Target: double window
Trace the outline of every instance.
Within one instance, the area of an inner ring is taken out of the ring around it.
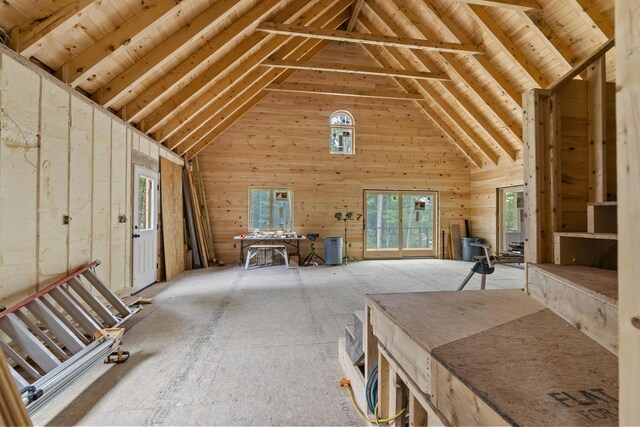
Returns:
[[[354,136],[355,126],[353,117],[348,111],[336,111],[330,117],[330,154],[354,154],[355,134]]]
[[[249,190],[249,230],[290,230],[293,226],[293,191],[289,189],[263,189],[253,188]]]

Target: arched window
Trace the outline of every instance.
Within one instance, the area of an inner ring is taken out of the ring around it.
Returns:
[[[354,154],[355,150],[355,123],[352,115],[346,111],[335,111],[330,117],[330,154]]]

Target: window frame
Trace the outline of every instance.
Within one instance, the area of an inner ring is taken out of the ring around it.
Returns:
[[[355,155],[355,120],[353,114],[346,110],[337,110],[332,113],[329,118],[329,153],[333,155]],[[351,151],[349,152],[341,151],[343,152],[336,152],[332,151],[332,134],[334,129],[339,129],[350,130],[351,134]],[[343,114],[350,118],[351,122],[351,125],[336,125],[332,124],[332,119],[339,114]]]
[[[252,225],[253,220],[252,215],[252,192],[258,190],[269,191],[269,228],[258,228],[262,231],[276,231],[281,229],[276,227],[275,228],[273,209],[274,211],[275,192],[288,192],[289,204],[290,227],[284,227],[285,230],[289,229],[294,230],[294,193],[293,189],[285,187],[250,187],[248,190],[248,223],[247,230],[252,233],[255,228]]]

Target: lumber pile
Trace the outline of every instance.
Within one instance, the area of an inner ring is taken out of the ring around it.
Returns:
[[[183,171],[183,187],[185,211],[186,244],[185,259],[185,268],[190,269],[206,268],[212,265],[219,264],[219,262],[215,257],[214,246],[203,183],[198,164],[197,157],[185,167]]]

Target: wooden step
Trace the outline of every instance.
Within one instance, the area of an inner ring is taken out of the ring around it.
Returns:
[[[365,300],[373,320],[373,330],[368,339],[377,339],[380,348],[394,360],[402,377],[406,378],[412,392],[419,393],[442,414],[446,425],[518,425],[555,426],[559,425],[588,426],[618,425],[618,361],[616,356],[525,293],[517,289],[454,292],[435,292],[367,295]]]
[[[339,361],[346,378],[350,380],[356,402],[363,410],[367,407],[365,397],[365,380],[364,375],[359,366],[353,363],[347,351],[345,338],[341,337],[338,341],[338,345]]]
[[[529,263],[527,270],[527,277],[528,293],[538,301],[614,354],[618,352],[618,307],[617,303],[618,295],[618,280],[616,271],[573,265],[533,264]]]
[[[588,203],[587,208],[587,220],[588,232],[593,233],[617,233],[617,202],[613,201],[611,202],[606,202]]]
[[[617,270],[617,233],[567,232],[554,232],[554,263],[560,265],[580,265],[613,270]]]

